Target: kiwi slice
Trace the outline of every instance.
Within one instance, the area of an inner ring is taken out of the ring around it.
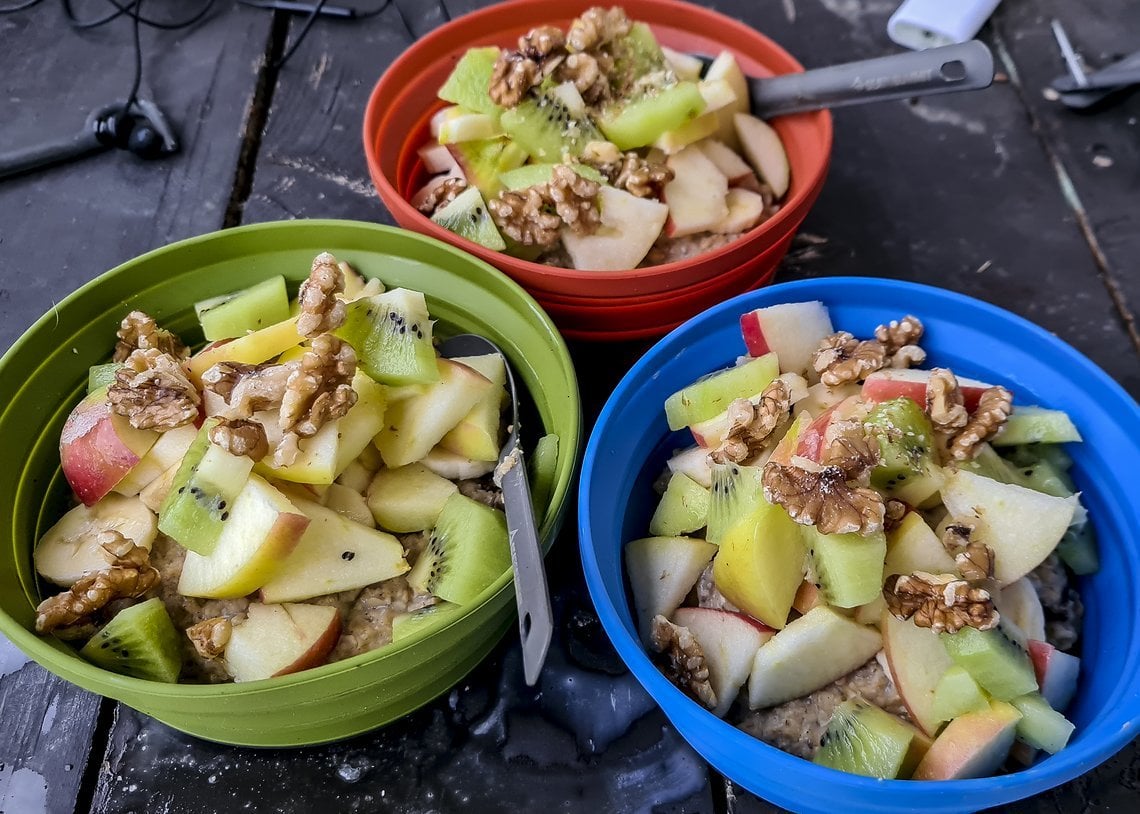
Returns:
[[[940,489],[943,481],[940,468],[935,464],[932,448],[933,430],[929,420],[919,405],[909,398],[901,397],[877,405],[867,416],[864,425],[868,432],[878,440],[881,463],[871,472],[871,484],[889,495],[914,506],[920,505]]]
[[[392,642],[395,643],[407,638],[424,629],[438,627],[455,618],[462,610],[460,606],[450,602],[440,602],[417,611],[396,615],[392,621]]]
[[[488,212],[485,202],[477,187],[469,187],[443,208],[432,215],[431,220],[458,235],[495,251],[502,251],[506,249],[506,244]]]
[[[123,366],[119,363],[108,363],[89,367],[87,393],[88,395],[102,388],[107,387],[115,382],[117,370]]]
[[[648,25],[639,22],[633,24],[626,36],[612,43],[611,48],[614,60],[614,69],[611,73],[611,77],[617,77],[622,84],[614,89],[616,96],[623,97],[628,95],[650,78],[656,79],[659,86],[675,82],[676,78],[671,72],[665,55]]]
[[[493,68],[500,54],[500,48],[491,46],[469,49],[458,62],[438,93],[439,98],[475,112],[490,114],[496,114],[502,110],[494,103],[489,94],[489,89]]]
[[[532,504],[537,520],[540,524],[545,515],[553,490],[557,470],[559,438],[556,434],[548,434],[541,437],[528,457],[529,471],[529,482]]]
[[[80,655],[95,665],[114,672],[138,678],[168,683],[177,683],[181,667],[179,651],[179,638],[163,602],[158,598],[154,598],[124,609],[115,615],[109,623],[96,633],[80,651]]]
[[[970,674],[959,665],[952,665],[943,675],[935,687],[931,708],[931,714],[940,721],[948,721],[967,713],[989,709],[990,703],[988,698]]]
[[[529,164],[502,173],[500,179],[504,188],[508,190],[517,190],[549,182],[556,164],[552,163]],[[599,171],[588,165],[573,162],[568,165],[576,173],[582,177],[600,183],[606,183],[606,180]]]
[[[730,528],[737,523],[752,517],[756,509],[763,503],[762,467],[746,466],[735,464],[713,464],[712,469],[712,480],[706,532],[707,541],[719,544]]]
[[[510,138],[537,162],[560,162],[565,154],[578,157],[589,142],[604,139],[589,117],[574,115],[561,100],[551,95],[543,95],[536,99],[527,98],[515,107],[504,112],[500,121],[501,126]]]
[[[1061,713],[1053,709],[1039,693],[1034,692],[1011,700],[1011,704],[1022,714],[1021,720],[1017,722],[1016,738],[1034,748],[1043,750],[1051,754],[1057,753],[1066,745],[1076,727]]]
[[[229,515],[229,509],[248,479],[254,463],[247,457],[233,455],[209,441],[209,432],[218,419],[208,419],[185,455],[159,511],[158,529],[186,548],[204,556],[211,554]]]
[[[827,602],[835,607],[852,608],[872,602],[880,594],[886,553],[886,538],[883,532],[861,537],[858,533],[823,535],[813,526],[802,526],[802,531],[814,569],[817,584]]]
[[[457,493],[449,497],[440,513],[428,544],[406,578],[415,590],[428,592],[444,600],[462,605],[472,601],[511,566],[511,562],[505,517],[502,512]]]
[[[1007,701],[1038,689],[1034,668],[1028,653],[1021,643],[1000,622],[996,627],[984,631],[971,627],[965,627],[953,634],[942,634],[941,639],[947,651],[956,664],[964,668],[984,690],[997,700]]]
[[[213,341],[241,336],[245,334],[288,319],[290,315],[290,307],[284,277],[279,275],[234,293],[201,301],[195,304],[195,310],[206,340]]]
[[[676,129],[704,112],[706,104],[697,84],[686,80],[632,100],[613,102],[601,112],[598,124],[605,136],[620,149],[627,150],[649,145],[664,133]]]
[[[468,183],[477,187],[484,196],[493,197],[502,189],[501,174],[522,166],[527,161],[527,152],[523,145],[517,144],[507,138],[498,137],[457,142],[446,146],[460,167]]]
[[[861,699],[855,698],[842,702],[834,711],[813,762],[820,765],[850,773],[882,779],[893,779],[909,775],[918,761],[916,750],[917,730],[900,719]]]
[[[710,499],[710,490],[703,487],[683,473],[674,473],[671,477],[664,493],[652,517],[649,527],[650,534],[656,536],[677,536],[693,532],[705,526],[707,522]]]
[[[440,379],[432,338],[432,325],[423,293],[397,288],[380,294],[355,300],[347,305],[345,323],[334,333],[355,348],[360,368],[377,382],[387,385],[432,384]]]

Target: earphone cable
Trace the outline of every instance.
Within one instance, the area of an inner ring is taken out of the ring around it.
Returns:
[[[124,106],[125,111],[129,110],[136,102],[139,89],[141,84],[142,72],[141,22],[141,11],[143,0],[134,0],[133,29],[133,40],[135,61],[134,74],[131,88]]]

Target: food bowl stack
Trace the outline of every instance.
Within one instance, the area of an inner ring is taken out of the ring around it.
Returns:
[[[462,17],[421,38],[387,70],[374,89],[364,117],[364,148],[371,176],[381,198],[400,225],[451,243],[497,267],[523,285],[548,311],[565,335],[581,340],[631,339],[659,335],[722,299],[768,283],[822,187],[831,154],[832,128],[830,113],[822,112],[783,116],[772,122],[786,149],[791,170],[791,184],[778,213],[729,244],[690,259],[626,271],[594,271],[557,268],[523,260],[484,247],[448,231],[415,209],[408,201],[428,177],[417,152],[430,138],[430,119],[442,106],[436,94],[462,55],[471,47],[495,45],[514,48],[518,38],[540,24],[566,27],[574,17],[596,3],[582,0],[555,5],[534,0],[520,0],[496,5]],[[630,19],[648,23],[660,43],[675,50],[713,56],[725,50],[732,52],[747,75],[763,76],[802,71],[802,66],[774,42],[741,22],[712,11],[675,0],[631,0],[622,4]]]

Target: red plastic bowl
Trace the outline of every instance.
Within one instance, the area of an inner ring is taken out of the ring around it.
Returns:
[[[590,271],[555,268],[514,258],[467,241],[432,222],[406,202],[424,177],[416,151],[429,140],[428,120],[440,104],[435,94],[466,49],[489,44],[513,47],[518,38],[540,23],[564,26],[597,0],[577,0],[556,4],[535,0],[511,0],[456,19],[415,42],[384,74],[372,92],[365,115],[363,134],[367,163],[378,194],[401,226],[447,241],[491,263],[521,283],[545,305],[552,294],[564,307],[550,309],[561,327],[570,327],[568,299],[578,298],[580,309],[594,310],[600,301],[637,297],[645,310],[644,323],[655,323],[659,334],[678,321],[662,312],[658,320],[653,315],[666,301],[648,299],[663,294],[671,301],[697,291],[700,284],[750,265],[753,280],[761,278],[754,267],[761,254],[773,272],[791,238],[821,190],[829,162],[832,142],[831,114],[821,112],[783,116],[773,122],[787,149],[791,170],[791,185],[780,212],[733,243],[691,259],[653,267],[623,271]],[[627,0],[621,4],[632,19],[648,22],[661,43],[682,51],[714,54],[727,49],[734,53],[745,72],[760,76],[802,71],[800,64],[771,40],[735,19],[678,0]],[[593,338],[626,333],[629,326],[616,321],[607,325],[590,314]],[[708,304],[692,303],[685,316],[693,315]],[[774,253],[766,251],[778,245],[784,250]],[[724,294],[746,290],[744,285]]]

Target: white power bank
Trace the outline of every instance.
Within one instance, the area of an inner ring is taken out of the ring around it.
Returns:
[[[888,21],[888,34],[895,43],[911,49],[920,50],[969,41],[974,37],[1002,0],[905,0]]]

